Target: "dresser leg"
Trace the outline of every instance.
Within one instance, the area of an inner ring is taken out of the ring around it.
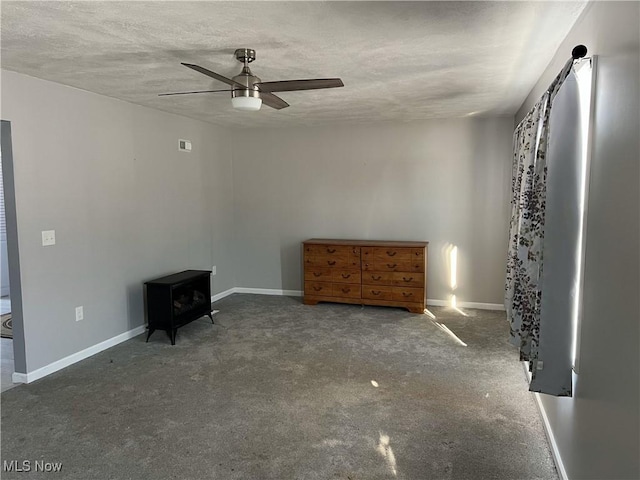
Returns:
[[[206,315],[211,319],[211,323],[214,324],[215,324],[215,323],[212,317],[212,313],[210,312]]]
[[[406,307],[409,312],[412,313],[419,314],[423,314],[424,312],[424,307]]]
[[[316,300],[305,299],[307,298],[303,299],[303,304],[308,305],[317,305],[319,302]]]

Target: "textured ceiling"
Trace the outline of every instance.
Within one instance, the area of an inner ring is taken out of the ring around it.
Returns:
[[[1,24],[2,68],[221,125],[258,127],[263,126],[323,125],[336,122],[408,121],[428,118],[514,114],[585,6],[585,2],[278,2],[103,2],[18,2],[2,1]],[[180,65],[180,62],[196,63],[228,77],[238,74],[241,66],[233,56],[235,48],[254,48],[258,53],[251,70],[264,81],[341,76],[345,88],[278,94],[292,106],[279,111],[264,107],[258,112],[234,112],[227,93],[158,97],[158,93],[219,88],[227,86]]]

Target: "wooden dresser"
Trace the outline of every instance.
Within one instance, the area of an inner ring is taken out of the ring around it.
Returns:
[[[303,249],[304,277],[304,303],[310,305],[323,301],[357,304],[403,307],[414,313],[423,313],[426,307],[427,269],[427,250],[428,242],[372,241],[321,239],[311,239],[302,243]]]

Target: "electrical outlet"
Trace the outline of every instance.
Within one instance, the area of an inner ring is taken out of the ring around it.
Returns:
[[[83,311],[83,306],[79,306],[75,308],[75,313],[76,321],[80,321],[83,320],[84,316]]]
[[[216,266],[212,266],[212,275],[215,276],[216,274]]]

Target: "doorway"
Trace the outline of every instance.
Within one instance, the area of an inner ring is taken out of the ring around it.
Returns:
[[[0,344],[0,351],[1,365],[0,372],[1,376],[0,381],[0,390],[5,391],[13,386],[12,377],[14,370],[13,345],[13,338],[11,313],[10,285],[7,240],[7,229],[5,209],[4,186],[2,162],[2,152],[0,149],[0,313],[1,317]]]
[[[9,121],[1,121],[0,142],[1,146],[0,151],[0,311],[2,320],[0,334],[0,391],[5,391],[15,386],[13,380],[16,376],[16,372],[22,372],[26,377],[26,364],[22,318],[22,306],[19,263],[13,157],[11,137],[11,125]]]

